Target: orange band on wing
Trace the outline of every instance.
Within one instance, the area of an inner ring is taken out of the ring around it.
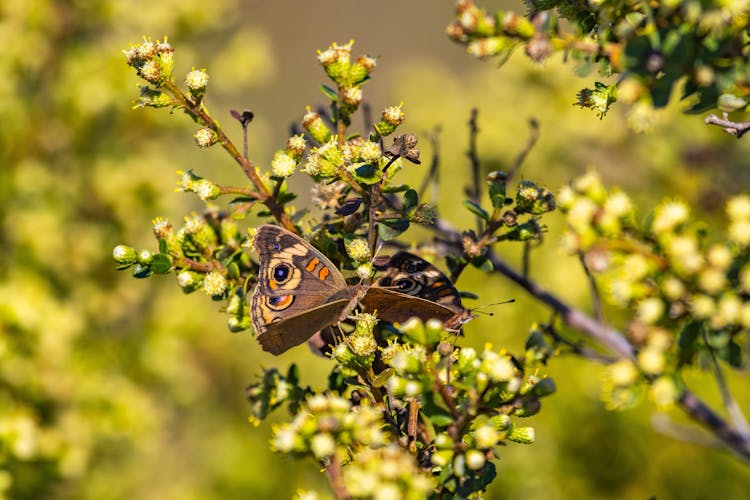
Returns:
[[[306,268],[307,271],[312,272],[315,268],[319,262],[319,259],[315,258],[314,258],[312,259],[311,259]]]

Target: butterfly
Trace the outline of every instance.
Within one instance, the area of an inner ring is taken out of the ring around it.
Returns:
[[[414,316],[424,320],[436,318],[455,328],[474,316],[461,305],[460,296],[451,282],[441,271],[423,259],[406,252],[396,253],[384,267],[385,272],[373,286],[349,285],[337,267],[323,254],[300,236],[275,225],[260,225],[252,242],[259,257],[258,280],[250,299],[251,317],[258,341],[263,349],[276,355],[304,342],[320,330],[345,320],[358,305],[365,312],[376,312],[379,319],[392,323],[401,323]]]

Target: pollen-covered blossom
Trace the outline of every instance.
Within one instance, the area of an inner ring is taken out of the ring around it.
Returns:
[[[360,105],[363,95],[361,88],[357,87],[351,87],[344,90],[343,95],[343,101],[347,104],[354,106]]]
[[[306,141],[303,134],[298,134],[291,137],[287,140],[286,147],[293,155],[297,155],[301,156],[304,152],[307,146]]]
[[[660,374],[664,369],[666,362],[665,356],[661,349],[658,349],[650,346],[641,350],[637,358],[639,365],[643,371],[649,374]]]
[[[618,386],[626,386],[634,383],[638,376],[638,371],[631,361],[627,359],[621,359],[608,367],[609,377],[612,382],[613,383]]]
[[[199,147],[208,147],[212,145],[217,141],[217,137],[216,133],[212,130],[205,127],[200,129],[194,134],[194,138],[196,143]]]
[[[369,141],[364,141],[360,149],[359,153],[362,160],[367,162],[371,162],[375,161],[381,157],[381,151],[380,146],[377,142]]]
[[[205,69],[197,70],[194,69],[186,75],[185,82],[188,88],[193,91],[198,91],[203,90],[206,88],[209,77]]]
[[[671,231],[677,226],[687,221],[689,214],[689,208],[683,201],[668,201],[655,208],[651,229],[654,234],[659,235],[663,233]]]
[[[637,315],[641,321],[647,324],[654,324],[662,317],[665,311],[665,307],[663,301],[655,297],[648,298],[640,302],[637,309]]]
[[[632,203],[629,197],[624,192],[616,192],[609,196],[604,205],[604,211],[616,217],[622,217],[631,213],[633,209]]]
[[[750,219],[750,195],[744,194],[731,198],[727,203],[726,212],[730,219],[734,220],[743,219]]]
[[[212,296],[217,296],[223,294],[227,286],[227,279],[220,273],[213,271],[206,274],[203,283],[203,291]]]
[[[289,154],[284,151],[277,151],[275,154],[271,164],[273,175],[277,177],[287,177],[293,174],[297,164],[295,160]]]
[[[157,83],[161,77],[161,71],[158,62],[155,60],[146,61],[140,69],[140,75],[147,81],[151,83]]]
[[[664,410],[671,406],[677,399],[680,393],[671,377],[663,376],[658,378],[651,384],[650,393],[656,405],[659,409]]]
[[[200,199],[204,201],[216,199],[219,195],[220,191],[219,187],[212,182],[207,179],[202,179],[194,183],[193,190]]]
[[[690,309],[696,319],[707,319],[713,314],[716,308],[715,302],[709,295],[697,294],[690,301]]]
[[[383,119],[390,124],[394,125],[398,125],[402,123],[405,118],[405,114],[402,110],[400,105],[396,106],[390,106],[386,108],[383,112]]]

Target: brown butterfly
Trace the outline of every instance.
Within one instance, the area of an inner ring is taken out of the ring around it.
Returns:
[[[257,338],[263,349],[277,355],[307,340],[316,332],[346,319],[358,305],[366,312],[376,312],[379,318],[390,323],[403,322],[414,316],[424,320],[436,317],[454,329],[473,316],[461,305],[460,296],[448,278],[436,268],[421,258],[405,252],[398,252],[385,267],[385,273],[374,286],[348,285],[338,268],[324,255],[301,237],[278,226],[263,225],[258,228],[253,243],[259,257],[258,281],[250,300],[250,311]]]

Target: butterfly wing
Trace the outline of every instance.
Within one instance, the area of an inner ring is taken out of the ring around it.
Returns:
[[[324,329],[335,321],[349,303],[349,300],[338,300],[308,310],[301,314],[289,317],[279,321],[266,324],[262,332],[257,335],[257,339],[263,350],[278,355],[293,347],[306,341],[316,332]]]
[[[412,317],[418,317],[424,321],[433,318],[446,322],[457,313],[453,310],[438,303],[415,296],[401,293],[385,288],[371,287],[360,303],[365,312],[377,312],[378,318],[393,323],[402,323]]]
[[[462,305],[460,295],[449,278],[437,268],[418,256],[402,251],[392,256],[386,265],[380,266],[386,271],[378,280],[375,287],[371,288],[364,300],[372,309],[377,308],[379,317],[390,322],[401,322],[410,317],[415,316],[423,320],[434,318],[440,319],[448,329],[459,329],[462,324],[472,319],[474,315]]]
[[[304,341],[320,329],[335,322],[350,299],[350,291],[342,274],[328,258],[302,238],[278,226],[262,225],[258,229],[253,242],[259,257],[258,280],[250,300],[251,317],[258,339],[265,350],[278,354]]]

